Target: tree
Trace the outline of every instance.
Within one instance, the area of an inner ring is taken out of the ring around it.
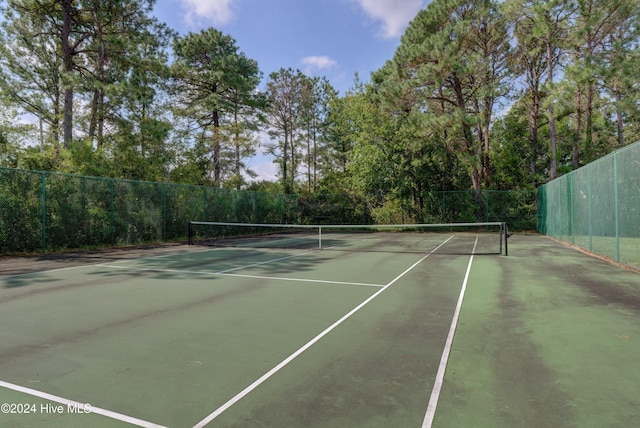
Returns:
[[[51,36],[55,33],[58,20],[51,21],[48,16],[54,9],[54,3],[44,4],[33,2],[20,2],[10,1],[0,9],[6,19],[1,23],[0,40],[0,84],[7,100],[24,111],[33,114],[46,126],[47,136],[42,133],[39,140],[41,146],[47,143],[58,145],[60,126],[62,114],[62,82],[61,78],[62,60],[58,52],[59,44]]]
[[[505,20],[494,2],[481,0],[436,0],[418,14],[407,30],[386,74],[380,91],[390,113],[403,120],[401,124],[409,131],[402,132],[414,142],[418,139],[431,144],[441,140],[451,152],[456,154],[469,173],[476,196],[480,214],[481,188],[490,181],[489,156],[489,130],[493,119],[495,106],[499,99],[506,94],[507,64],[509,49]],[[414,143],[415,150],[406,154],[411,165],[425,164],[421,157],[432,151],[426,145],[421,148]]]
[[[540,40],[544,48],[547,75],[545,83],[547,92],[551,95],[546,100],[548,114],[550,159],[550,178],[554,179],[558,176],[557,136],[555,110],[554,89],[557,68],[561,59],[563,42],[566,35],[567,20],[571,12],[568,8],[565,0],[544,1],[534,0],[531,3],[531,11],[535,25],[532,29],[532,34]],[[527,12],[527,7],[522,9]]]
[[[539,163],[547,158],[539,158],[536,151],[532,151],[528,156],[523,156],[526,148],[534,149],[531,138],[531,107],[529,103],[528,94],[525,94],[525,101],[516,102],[505,116],[496,121],[492,128],[492,160],[495,170],[493,182],[497,189],[522,189],[537,188],[537,182],[543,181],[539,178]]]
[[[633,88],[637,83],[636,72],[640,67],[640,56],[638,55],[637,42],[639,36],[640,26],[637,21],[640,17],[640,12],[629,16],[630,19],[624,20],[605,41],[607,49],[597,60],[597,77],[599,84],[603,91],[603,96],[609,99],[614,112],[616,132],[616,142],[618,147],[625,145],[625,125],[627,121],[632,122],[632,118],[638,118],[638,100],[637,91]],[[633,136],[628,140],[636,142],[637,136]]]
[[[164,122],[159,128],[166,127],[166,121],[160,119],[153,109],[157,100],[156,94],[162,80],[166,78],[166,54],[164,47],[173,34],[166,26],[158,23],[150,14],[153,4],[153,0],[122,0],[107,2],[92,0],[27,0],[7,2],[3,10],[7,18],[0,34],[0,66],[3,72],[0,83],[13,105],[20,107],[22,111],[35,115],[41,123],[40,145],[51,144],[55,153],[59,153],[58,145],[61,133],[64,146],[78,155],[76,171],[85,173],[94,170],[89,164],[95,154],[97,163],[105,161],[104,152],[109,150],[113,155],[113,146],[107,147],[107,137],[114,145],[116,139],[139,142],[139,153],[143,153],[146,140],[140,141],[143,127],[148,134],[150,124]],[[70,145],[72,137],[76,143]]]
[[[326,136],[328,123],[329,105],[330,101],[337,97],[337,91],[334,89],[326,78],[309,78],[304,86],[302,95],[303,99],[303,107],[301,136],[304,141],[304,151],[305,149],[304,161],[306,168],[307,191],[311,193],[316,191],[321,177],[322,165],[324,158]]]
[[[200,132],[200,143],[206,142],[207,170],[210,174],[210,183],[214,186],[221,186],[224,175],[232,162],[228,156],[232,138],[239,137],[239,127],[229,127],[240,110],[245,107],[258,108],[259,104],[254,93],[261,76],[256,62],[246,57],[244,53],[239,52],[234,39],[214,29],[208,29],[196,34],[191,33],[184,37],[176,39],[174,46],[175,61],[172,67],[174,86],[171,92],[177,103],[176,114],[189,119]],[[236,155],[241,152],[230,150]],[[236,171],[240,165],[236,162]]]
[[[529,171],[535,187],[537,183],[537,168],[539,148],[539,129],[541,121],[542,105],[546,95],[543,85],[547,65],[546,56],[546,49],[540,43],[533,30],[536,26],[535,18],[532,13],[527,14],[524,1],[519,0],[505,2],[505,13],[513,26],[516,43],[511,61],[512,72],[518,77],[523,76],[524,88],[518,100],[525,108],[527,118],[529,138]]]
[[[72,140],[73,120],[73,102],[74,94],[72,74],[74,70],[74,57],[83,38],[79,38],[75,41],[71,39],[72,35],[72,27],[75,11],[72,5],[74,0],[61,0],[62,18],[62,26],[60,34],[62,57],[62,78],[64,94],[63,127],[63,139],[65,147],[69,146]]]
[[[85,22],[86,31],[90,38],[83,52],[85,65],[80,69],[82,76],[82,90],[88,97],[89,111],[87,135],[100,149],[105,142],[105,126],[111,125],[117,132],[133,128],[140,128],[142,123],[148,120],[157,97],[158,90],[168,77],[166,46],[174,36],[174,32],[150,16],[153,4],[153,0],[135,0],[106,2],[95,0],[85,0],[85,9],[90,18]]]
[[[575,128],[576,138],[573,147],[573,165],[576,169],[580,164],[580,150],[588,162],[599,156],[594,153],[596,142],[594,135],[594,125],[596,113],[599,109],[598,103],[601,99],[602,92],[598,86],[599,81],[598,77],[607,73],[599,67],[624,67],[627,55],[631,54],[628,39],[625,43],[625,37],[637,38],[638,16],[638,2],[634,0],[578,0],[569,31],[569,45],[573,53],[574,60],[571,66],[567,68],[566,73],[576,87],[575,116]],[[608,64],[605,59],[615,47],[618,51],[615,60],[622,61],[620,65]],[[584,146],[580,149],[580,140],[584,141]],[[620,43],[616,42],[617,37],[621,38]]]
[[[285,193],[291,193],[295,187],[295,182],[300,162],[299,136],[303,128],[302,119],[304,115],[306,99],[309,95],[308,87],[309,79],[301,71],[288,68],[270,74],[270,79],[267,83],[268,110],[267,114],[270,127],[269,134],[272,139],[277,139],[276,143],[266,144],[266,154],[270,154],[276,157],[276,161],[280,167],[282,185]]]
[[[17,167],[20,157],[23,152],[23,148],[30,143],[29,136],[37,132],[36,127],[32,124],[21,122],[16,109],[12,107],[4,99],[2,91],[0,91],[0,166],[5,167]],[[40,146],[41,151],[43,146]]]
[[[353,189],[352,176],[350,168],[350,163],[356,141],[367,138],[362,136],[369,122],[365,118],[373,114],[373,108],[366,96],[366,88],[356,74],[354,85],[343,97],[333,96],[328,100],[327,125],[325,133],[327,141],[322,163],[322,187],[330,192],[341,193]]]

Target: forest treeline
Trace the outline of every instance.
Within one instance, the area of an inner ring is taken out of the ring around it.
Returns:
[[[311,77],[287,67],[264,77],[256,61],[246,56],[233,38],[214,28],[182,36],[152,16],[153,0],[0,0],[0,149],[0,166],[80,174],[289,193],[350,193],[366,197],[374,213],[390,222],[395,218],[425,220],[437,192],[452,190],[529,190],[640,138],[639,0],[433,0],[411,21],[393,57],[365,81],[356,75],[350,91],[340,95],[325,77]],[[279,169],[276,182],[259,181],[248,166],[259,151],[272,156]]]

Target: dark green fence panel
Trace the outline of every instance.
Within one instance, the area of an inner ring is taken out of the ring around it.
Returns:
[[[166,215],[166,241],[179,240],[186,239],[188,234],[188,222],[197,219],[203,219],[206,211],[205,198],[206,194],[203,188],[198,186],[174,184],[165,184],[166,205],[165,209]]]
[[[536,230],[536,191],[530,190],[515,190],[506,191],[484,190],[479,193],[468,191],[449,191],[439,192],[441,214],[440,218],[443,223],[476,222],[502,221],[507,223],[511,230]]]
[[[113,241],[112,190],[110,180],[95,178],[56,174],[49,174],[46,178],[45,192],[46,212],[45,220],[47,243],[46,248],[54,250],[100,246]]]
[[[16,252],[31,252],[41,250],[46,246],[46,231],[43,227],[43,219],[44,211],[43,207],[44,191],[43,187],[44,173],[7,169],[0,169],[0,253],[4,254]]]
[[[193,220],[253,223],[292,224],[372,224],[371,211],[366,199],[349,194],[312,194],[308,195],[278,194],[224,189],[190,185],[124,180],[0,168],[0,254],[56,251],[90,247],[132,245],[155,242],[184,240],[187,236],[188,222]],[[442,205],[429,203],[434,212],[427,217],[452,222],[477,221],[478,214],[484,220],[508,221],[514,224],[525,224],[533,199],[528,194],[509,192],[483,192],[479,201],[471,191],[442,192],[436,196]]]
[[[623,264],[640,269],[640,143],[636,143],[619,150],[546,184],[539,189],[538,224],[539,232],[570,243]]]
[[[163,183],[157,183],[122,180],[116,180],[114,184],[114,232],[116,245],[127,245],[162,241],[164,233],[164,206]]]

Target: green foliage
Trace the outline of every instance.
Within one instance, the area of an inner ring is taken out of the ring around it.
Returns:
[[[263,98],[254,94],[261,77],[257,63],[238,50],[235,39],[212,28],[196,34],[191,33],[174,41],[175,62],[172,66],[173,86],[172,93],[177,103],[173,113],[179,118],[185,119],[188,126],[194,125],[200,131],[193,146],[199,148],[196,155],[202,165],[206,165],[203,171],[213,186],[221,186],[225,178],[236,176],[235,185],[242,184],[237,178],[246,167],[242,160],[255,152],[255,140],[247,136],[247,132],[252,128],[252,122],[263,102]],[[246,118],[246,126],[239,122],[239,116]]]
[[[80,176],[65,174],[0,168],[0,254],[23,252],[42,252],[111,245],[132,245],[151,242],[185,240],[187,233],[188,222],[192,220],[226,221],[260,223],[311,223],[324,220],[331,223],[368,223],[365,201],[353,195],[291,195],[155,182]]]
[[[505,117],[498,120],[494,125],[492,131],[493,140],[491,157],[494,170],[493,181],[495,189],[519,189],[534,188],[543,178],[539,172],[544,167],[539,162],[539,156],[531,154],[531,141],[528,135],[528,124],[522,108],[514,106]],[[529,156],[522,156],[525,152]]]
[[[248,185],[246,189],[250,191],[278,194],[279,193],[283,193],[283,190],[281,186],[281,183],[277,182],[270,181],[264,180],[259,181],[255,181]]]
[[[364,83],[356,79],[352,89],[340,97],[325,78],[312,78],[296,70],[283,68],[270,76],[263,94],[257,89],[262,77],[257,63],[242,52],[232,37],[212,28],[182,37],[152,17],[153,0],[79,1],[26,0],[0,2],[0,166],[162,182],[170,181],[218,187],[221,193],[211,196],[233,217],[231,189],[251,189],[292,195],[280,208],[287,220],[297,218],[293,208],[302,201],[293,194],[351,195],[353,203],[379,220],[428,221],[461,216],[482,217],[481,194],[488,189],[530,189],[556,176],[570,171],[640,138],[640,116],[638,88],[640,3],[635,0],[552,0],[435,0],[419,12],[406,31],[393,57]],[[261,148],[274,156],[279,170],[278,183],[252,182],[257,178],[247,165],[267,132],[272,140]],[[463,189],[475,192],[471,200],[460,201],[458,212],[440,213],[439,192]],[[124,185],[122,192],[139,200],[128,208],[142,212],[158,204],[158,188],[151,186],[144,198]],[[139,235],[153,240],[159,229],[129,217],[136,230],[111,232],[115,236]],[[75,201],[69,182],[59,191],[81,212],[86,209],[102,219],[98,202]],[[333,203],[311,201],[323,213],[332,212]],[[91,223],[93,217],[75,213],[74,207],[68,217]],[[260,204],[249,197],[235,202],[256,208]],[[61,29],[64,18],[71,24],[72,33],[64,35]],[[74,241],[73,231],[53,229]],[[63,102],[70,93],[77,108]]]
[[[303,161],[303,155],[301,151],[301,140],[297,137],[304,132],[304,113],[310,102],[309,98],[312,94],[311,80],[299,70],[281,68],[276,72],[271,73],[267,85],[267,94],[268,104],[267,117],[269,128],[269,135],[276,143],[269,143],[265,145],[266,153],[275,157],[275,163],[279,166],[281,183],[285,193],[294,193],[296,185],[296,179],[300,165]]]
[[[440,169],[454,155],[458,164],[457,172],[468,173],[475,191],[490,183],[489,135],[494,106],[506,92],[506,59],[509,52],[506,27],[496,4],[489,2],[459,0],[451,1],[432,1],[411,23],[393,59],[377,72],[373,82],[380,100],[380,112],[389,118],[389,143],[385,144],[388,158],[393,162],[393,170],[399,172],[394,186],[398,196],[409,208],[409,214],[416,219],[423,218],[429,194],[438,187],[447,186],[447,172]]]
[[[375,223],[382,224],[403,224],[407,222],[405,210],[399,199],[391,199],[383,202],[381,206],[376,206],[372,211],[372,217]]]
[[[42,248],[42,210],[41,206],[42,198],[42,181],[40,175],[0,168],[0,253],[33,251]]]

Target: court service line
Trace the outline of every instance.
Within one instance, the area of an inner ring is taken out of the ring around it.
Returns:
[[[244,274],[220,274],[216,273],[215,275],[225,276],[229,277],[252,278],[256,279],[277,280],[286,281],[303,282],[318,283],[323,284],[346,285],[360,286],[377,287],[384,287],[384,284],[363,283],[357,282],[334,281],[326,280],[307,279],[299,278],[274,277],[270,276],[242,275]]]
[[[247,268],[258,266],[288,259],[298,257],[304,255],[309,254],[313,251],[306,251],[301,253],[300,253],[269,260],[255,263],[230,269],[224,270],[215,273],[220,274],[224,274],[235,271]]]
[[[451,236],[441,243],[435,248],[389,282],[368,298],[305,344],[251,384],[237,394],[194,426],[193,428],[203,428],[232,406],[243,398],[287,365],[305,351],[352,316],[412,270],[450,240],[454,237]]]
[[[116,269],[154,272],[163,273],[179,273],[193,275],[220,276],[225,277],[237,277],[253,279],[260,279],[284,281],[318,283],[324,284],[345,285],[379,287],[383,287],[383,284],[361,283],[357,282],[335,281],[298,278],[277,277],[271,276],[246,275],[238,274],[230,274],[214,272],[198,271],[191,271],[175,269],[150,268],[146,268],[127,266],[118,266],[105,264],[104,267]]]
[[[434,419],[439,397],[443,383],[448,360],[452,346],[453,340],[466,290],[475,251],[478,240],[477,235],[464,278],[462,286],[452,320],[441,358],[436,377],[432,390],[423,422],[422,428],[431,428]]]
[[[146,428],[165,428],[164,426],[143,420],[98,407],[94,406],[89,403],[82,403],[47,393],[2,381],[0,381],[0,387],[1,387],[33,396],[50,401],[66,405],[68,409],[73,409],[73,411],[78,411],[98,414],[113,419]]]

